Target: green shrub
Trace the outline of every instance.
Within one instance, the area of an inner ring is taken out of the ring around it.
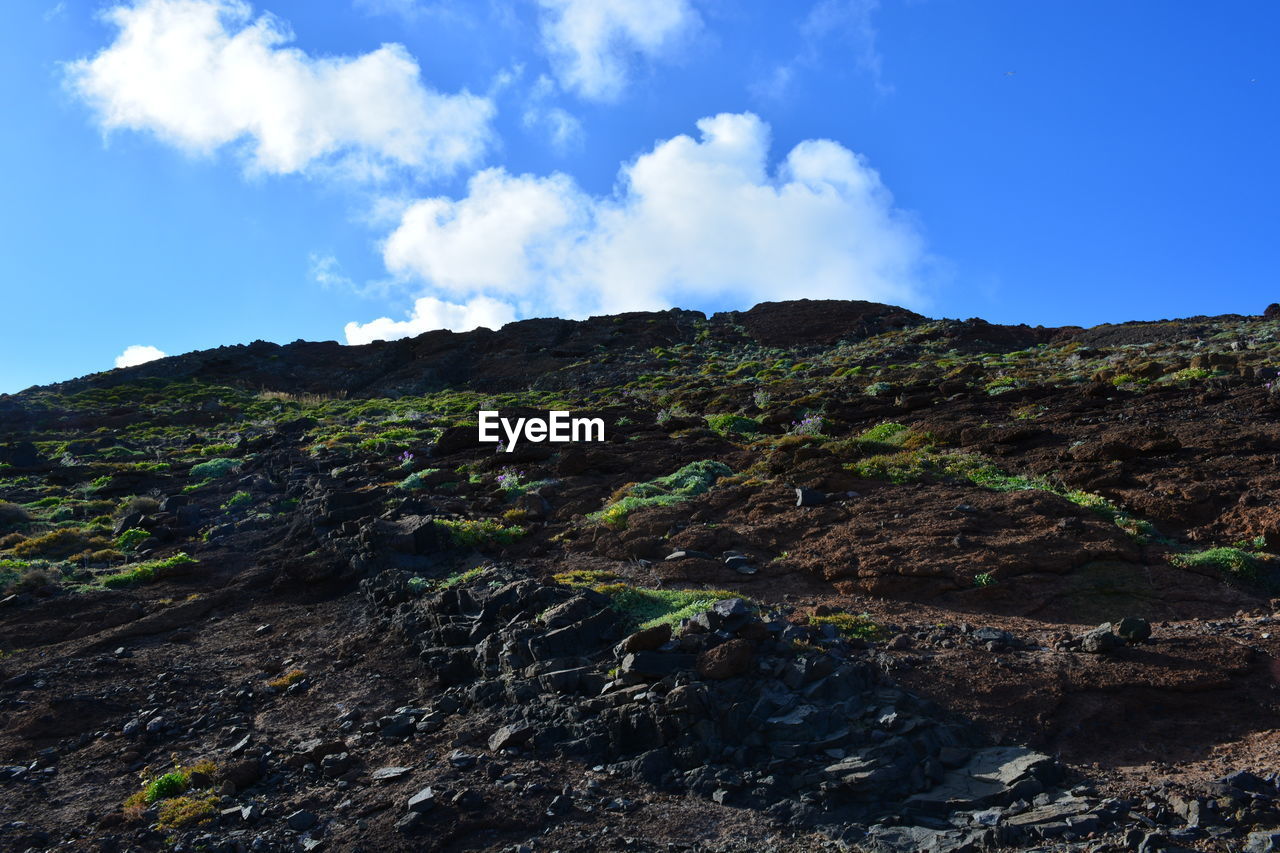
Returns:
[[[234,459],[219,457],[194,465],[190,470],[190,476],[194,479],[200,481],[219,478],[225,476],[239,466],[240,462]]]
[[[723,436],[727,437],[731,435],[750,435],[759,434],[762,430],[761,424],[755,419],[734,414],[717,414],[705,417],[709,428]]]
[[[702,460],[690,463],[673,473],[646,483],[632,485],[622,497],[598,512],[590,514],[587,518],[611,526],[623,526],[630,512],[648,506],[667,506],[683,502],[710,489],[719,478],[732,475],[732,470],[722,463],[708,460]]]
[[[110,541],[100,536],[94,535],[88,531],[76,528],[62,528],[24,541],[14,546],[11,551],[20,558],[38,557],[53,560],[64,560],[88,551],[100,550],[109,547]]]
[[[491,544],[512,544],[527,532],[524,528],[517,526],[504,526],[491,519],[469,520],[437,519],[435,523],[445,530],[454,545],[460,547],[475,547]]]
[[[27,510],[17,504],[5,501],[0,501],[0,530],[11,527],[30,522],[31,518]]]
[[[397,484],[398,489],[409,491],[419,491],[427,488],[427,484],[424,479],[422,472],[415,472],[410,474]]]
[[[144,800],[149,804],[155,803],[156,801],[179,795],[186,791],[189,776],[178,769],[164,774],[151,781],[146,787],[144,793]]]
[[[901,439],[908,430],[907,426],[894,422],[884,422],[864,431],[859,437],[863,441],[874,443],[901,445]]]
[[[122,588],[154,582],[181,566],[195,564],[199,562],[182,551],[172,556],[161,560],[149,561],[128,566],[118,572],[101,578],[99,582],[103,586],[109,588]]]
[[[148,515],[153,514],[159,510],[159,501],[154,498],[145,496],[134,496],[121,502],[115,511],[115,517],[122,518],[133,514]]]
[[[137,546],[148,539],[151,535],[147,530],[138,528],[132,528],[125,531],[116,538],[115,543],[116,548],[126,552],[135,550]]]
[[[250,493],[246,491],[238,491],[221,506],[222,509],[227,510],[234,509],[248,505],[252,503],[252,497]]]

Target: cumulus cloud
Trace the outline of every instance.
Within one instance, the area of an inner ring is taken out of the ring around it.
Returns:
[[[423,174],[446,173],[477,161],[490,143],[493,106],[489,99],[468,93],[444,94],[423,83],[418,64],[403,46],[393,43],[356,57],[314,57],[288,45],[294,38],[286,24],[268,13],[257,17],[245,0],[138,0],[134,4],[112,6],[103,15],[118,31],[114,41],[95,56],[66,65],[68,85],[95,110],[104,130],[148,131],[181,149],[206,154],[228,145],[244,152],[251,170],[279,175],[318,167],[335,168],[364,177],[377,177],[390,168],[407,168]]]
[[[434,297],[423,297],[416,300],[408,318],[402,322],[383,317],[364,324],[353,322],[346,324],[344,332],[348,344],[365,344],[379,340],[393,340],[417,335],[425,332],[442,329],[457,331],[467,331],[480,327],[496,329],[515,319],[515,309],[510,305],[489,297],[480,296],[461,304],[446,302]]]
[[[585,98],[605,101],[617,98],[624,88],[630,64],[638,57],[653,59],[668,53],[699,27],[701,20],[687,0],[538,0],[542,10],[541,26],[543,41],[562,84]]]
[[[496,167],[473,176],[464,198],[429,198],[409,205],[383,247],[384,263],[396,277],[458,301],[490,296],[517,307],[521,316],[574,316],[671,307],[748,306],[760,301],[803,297],[871,300],[922,305],[929,261],[916,223],[897,208],[877,173],[863,158],[832,140],[801,141],[770,171],[768,126],[753,114],[720,114],[697,122],[700,138],[682,135],[666,140],[622,168],[617,190],[609,196],[590,196],[567,175],[512,175]]]
[[[115,360],[115,368],[122,368],[130,367],[167,357],[166,353],[156,347],[148,345],[129,345]]]

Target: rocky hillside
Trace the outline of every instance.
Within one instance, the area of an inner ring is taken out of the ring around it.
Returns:
[[[520,323],[351,348],[325,342],[221,347],[0,397],[0,849],[19,850],[778,850],[1280,850],[1280,397],[1280,312],[1058,329],[933,319],[878,303],[794,301],[709,316],[687,311]],[[478,440],[477,411],[529,417],[555,409],[605,420],[605,443],[521,442],[509,453]]]

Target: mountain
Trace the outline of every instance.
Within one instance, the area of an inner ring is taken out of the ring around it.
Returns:
[[[567,321],[550,319],[359,346],[303,342],[221,347],[0,396],[0,784],[0,844],[6,849],[660,850],[967,849],[1280,849],[1275,730],[1280,729],[1280,486],[1279,307],[1265,313],[1057,329],[937,319],[876,303],[797,300],[709,316],[684,309]],[[538,441],[537,426],[554,411],[601,425],[604,440]],[[488,441],[479,426],[499,417],[521,435]]]

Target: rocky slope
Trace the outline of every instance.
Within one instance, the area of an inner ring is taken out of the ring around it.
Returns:
[[[1280,481],[1279,312],[1058,330],[933,319],[875,303],[798,301],[711,316],[685,311],[521,324],[358,347],[321,343],[224,347],[0,397],[0,847],[17,850],[670,850],[1280,849],[1280,600]],[[605,419],[606,443],[522,443],[510,454],[477,441],[477,410],[525,416],[560,408]]]

